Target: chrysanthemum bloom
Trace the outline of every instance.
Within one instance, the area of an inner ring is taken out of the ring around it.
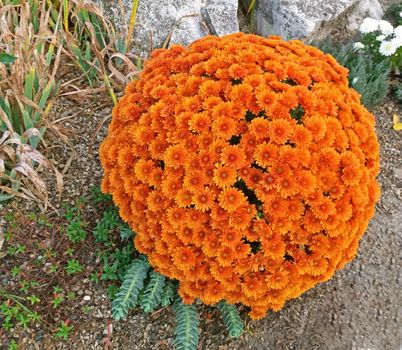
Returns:
[[[249,305],[251,317],[260,318],[270,309],[279,311],[287,300],[298,296],[318,283],[327,280],[355,256],[359,241],[367,226],[380,192],[376,179],[379,167],[379,148],[374,129],[374,117],[360,103],[359,95],[348,86],[347,71],[330,56],[299,41],[286,42],[276,37],[265,38],[238,33],[221,38],[209,36],[195,42],[187,48],[176,46],[155,51],[147,62],[139,79],[130,83],[114,111],[108,135],[101,147],[100,154],[105,173],[102,185],[103,191],[112,194],[122,216],[136,233],[135,243],[137,250],[148,256],[150,262],[156,270],[180,282],[179,292],[186,303],[198,298],[210,305],[222,300]]]

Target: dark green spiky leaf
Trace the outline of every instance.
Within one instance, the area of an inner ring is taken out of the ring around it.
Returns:
[[[141,307],[146,313],[151,312],[160,304],[162,298],[164,283],[165,285],[165,276],[162,275],[154,271],[150,272],[150,279],[148,284],[144,291],[143,296],[141,302]]]
[[[112,304],[112,310],[113,318],[117,320],[122,319],[126,317],[130,308],[134,307],[136,305],[139,293],[143,289],[144,281],[147,276],[148,271],[150,267],[145,256],[141,256],[134,260],[128,270],[124,278],[124,280]]]
[[[176,350],[196,350],[198,346],[199,334],[198,325],[199,327],[199,319],[198,314],[194,305],[183,304],[182,300],[179,296],[173,305],[173,309],[176,315],[176,321],[175,336],[174,343]]]
[[[125,240],[133,237],[134,235],[133,231],[126,225],[122,225],[122,227],[120,229],[120,238],[123,240]]]
[[[235,305],[229,304],[222,300],[217,306],[221,313],[229,334],[232,337],[239,337],[243,331],[244,328],[238,311]]]
[[[173,281],[169,280],[165,283],[161,303],[162,307],[165,307],[171,304],[173,301],[177,291],[177,287],[175,283]]]

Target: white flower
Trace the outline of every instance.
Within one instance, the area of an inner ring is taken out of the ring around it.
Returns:
[[[370,33],[378,30],[379,26],[379,21],[375,19],[369,17],[364,19],[360,26],[360,32],[364,34]]]
[[[398,38],[402,39],[402,26],[399,26],[394,29],[394,34],[396,38]]]
[[[359,78],[358,77],[354,77],[352,81],[352,85],[354,85],[358,82]]]
[[[387,37],[385,35],[380,35],[376,37],[376,40],[378,41],[382,41]]]
[[[394,39],[387,41],[383,41],[380,46],[379,51],[381,55],[386,56],[392,56],[401,45],[401,43],[399,40]]]
[[[402,17],[402,10],[399,14],[400,17]]]
[[[382,20],[380,21],[379,22],[379,27],[381,32],[385,35],[389,35],[393,33],[394,32],[394,28],[391,23],[387,22],[389,21]]]
[[[356,51],[360,50],[365,48],[365,45],[363,43],[359,42],[355,42],[353,45],[353,49]]]

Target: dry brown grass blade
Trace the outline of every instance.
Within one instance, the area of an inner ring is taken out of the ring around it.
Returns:
[[[111,56],[108,62],[108,66],[110,70],[112,73],[111,77],[115,76],[122,85],[125,86],[133,77],[138,76],[140,72],[137,69],[137,68],[131,59],[126,55],[124,55],[120,53],[116,53],[112,55]],[[126,65],[126,69],[124,71],[125,74],[121,73],[114,65],[113,62],[113,58],[118,58],[122,60]]]
[[[107,120],[111,117],[110,115],[106,115],[97,126],[94,132],[91,137],[89,147],[89,151],[93,150],[92,149],[92,147],[95,141],[95,139],[99,132],[102,127]]]

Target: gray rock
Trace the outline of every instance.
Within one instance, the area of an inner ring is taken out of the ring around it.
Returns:
[[[357,31],[361,23],[364,18],[369,17],[379,19],[383,17],[384,13],[382,8],[378,0],[366,0],[364,1],[359,1],[350,12],[351,13],[346,16],[347,20],[347,29],[351,32]]]
[[[153,49],[172,44],[180,44],[187,45],[197,39],[209,34],[224,35],[238,31],[237,11],[238,1],[234,0],[140,0],[137,12],[133,36],[132,52],[142,57],[147,57]],[[102,8],[107,16],[115,25],[117,30],[126,32],[131,12],[132,0],[94,0],[94,2]]]
[[[211,34],[221,36],[230,33],[239,32],[239,25],[237,20],[235,21],[232,19],[237,18],[238,2],[230,0],[208,0],[205,7],[201,8],[201,14],[209,29]]]
[[[381,6],[377,0],[339,0],[335,1],[331,0],[258,0],[255,13],[256,27],[258,34],[265,35],[279,35],[287,39],[295,39],[321,40],[327,37],[331,31],[337,28],[351,32],[357,30],[362,20],[367,16],[376,18],[380,18],[383,14]]]

